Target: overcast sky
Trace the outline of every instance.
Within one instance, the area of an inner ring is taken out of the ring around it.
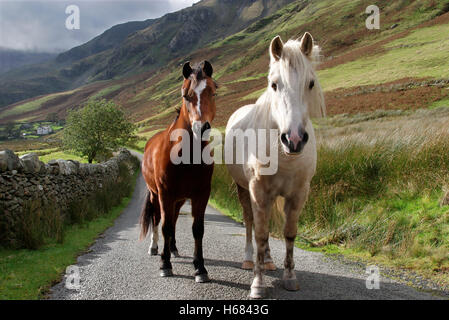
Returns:
[[[82,44],[88,41],[116,24],[132,21],[142,21],[148,19],[160,17],[167,13],[175,11],[190,6],[199,0],[67,0],[0,0],[0,47],[4,47],[23,50],[30,50],[44,52],[60,52]],[[66,8],[70,5],[77,5],[80,12],[80,30],[67,30],[66,21],[69,16],[66,12]]]

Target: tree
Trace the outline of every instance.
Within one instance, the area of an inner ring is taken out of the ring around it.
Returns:
[[[124,145],[131,140],[136,129],[135,125],[128,120],[122,109],[111,101],[101,100],[89,101],[82,109],[69,111],[66,121],[63,138],[63,144],[66,149],[72,150],[84,157],[88,158],[90,164],[97,156],[106,154],[117,149],[119,147]]]

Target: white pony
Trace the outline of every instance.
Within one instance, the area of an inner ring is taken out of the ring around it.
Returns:
[[[268,241],[270,212],[274,202],[278,196],[285,198],[284,210],[286,219],[284,231],[286,246],[285,268],[282,282],[287,290],[294,291],[300,289],[294,270],[293,249],[299,215],[308,197],[311,182],[316,170],[317,155],[314,129],[309,118],[325,116],[325,107],[323,95],[313,66],[319,53],[319,48],[315,46],[312,36],[306,32],[301,40],[290,40],[284,44],[279,36],[273,39],[270,46],[271,63],[268,78],[269,84],[267,90],[254,105],[248,105],[236,111],[229,120],[225,134],[232,136],[233,132],[264,129],[269,130],[276,129],[279,138],[275,138],[278,161],[277,172],[273,175],[263,175],[261,169],[266,165],[248,155],[248,143],[239,144],[226,140],[225,145],[225,152],[235,154],[242,151],[245,156],[243,164],[229,164],[228,169],[238,187],[238,195],[242,206],[246,230],[246,239],[245,258],[242,268],[252,270],[254,266],[253,259],[252,230],[254,226],[257,249],[254,280],[251,287],[251,298],[265,298],[266,288],[263,278],[264,269],[274,270],[276,268],[271,259]],[[270,150],[268,144],[266,150]]]

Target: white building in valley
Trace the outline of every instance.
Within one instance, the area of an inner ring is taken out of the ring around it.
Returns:
[[[47,135],[53,133],[53,128],[52,130],[51,126],[41,126],[43,127],[38,127],[37,130],[37,135]]]

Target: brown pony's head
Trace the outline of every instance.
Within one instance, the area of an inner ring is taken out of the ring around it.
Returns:
[[[212,79],[213,69],[212,65],[208,61],[204,61],[204,63],[197,65],[193,69],[188,61],[184,66],[183,69],[184,82],[182,87],[183,107],[187,112],[189,120],[193,133],[196,138],[211,128],[211,124],[215,116],[216,110],[215,100],[217,85]]]

